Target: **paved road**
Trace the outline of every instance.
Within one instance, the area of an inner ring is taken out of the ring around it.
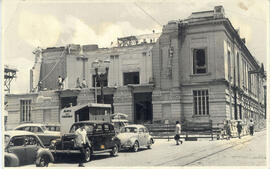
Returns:
[[[259,166],[266,165],[266,131],[255,133],[255,136],[246,136],[241,139],[234,138],[230,140],[217,140],[211,141],[209,140],[193,141],[184,142],[181,146],[176,146],[174,140],[169,141],[165,139],[161,140],[157,140],[150,150],[144,149],[136,153],[125,151],[127,152],[120,152],[117,157],[110,157],[109,154],[96,155],[91,162],[85,164],[86,167],[95,166],[161,166],[227,166],[231,165],[244,166]],[[67,160],[49,165],[52,167],[77,167],[77,162],[73,160]]]

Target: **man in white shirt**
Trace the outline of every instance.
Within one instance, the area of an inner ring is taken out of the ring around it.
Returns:
[[[85,149],[87,141],[87,134],[86,130],[85,130],[83,125],[75,131],[76,136],[78,136],[75,139],[76,146],[79,147],[81,155],[79,165],[79,167],[84,167],[83,163],[85,158]]]
[[[182,141],[180,139],[181,130],[181,126],[179,122],[180,121],[176,121],[176,127],[175,132],[176,136],[175,134],[176,145],[179,145],[179,140],[182,145]]]

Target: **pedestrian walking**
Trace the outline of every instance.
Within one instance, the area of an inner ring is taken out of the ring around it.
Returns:
[[[88,137],[87,139],[87,133],[83,125],[75,131],[76,138],[75,139],[76,146],[79,148],[80,152],[80,156],[79,165],[77,166],[81,167],[84,167],[83,163],[85,158],[85,150]]]
[[[230,125],[228,120],[226,120],[226,122],[224,126],[224,129],[226,133],[227,139],[228,141],[231,137],[231,132]]]
[[[241,136],[242,126],[240,122],[241,121],[238,121],[237,126],[238,136],[240,140],[241,138]]]
[[[181,126],[179,122],[180,121],[176,121],[175,135],[176,145],[179,145],[179,140],[182,145],[182,141],[180,139],[181,130]]]
[[[252,119],[251,118],[249,125],[249,127],[250,135],[253,136],[254,132],[254,123]]]

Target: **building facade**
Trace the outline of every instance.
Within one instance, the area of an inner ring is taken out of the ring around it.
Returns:
[[[35,50],[36,59],[35,64],[31,71],[31,93],[18,95],[11,94],[7,95],[8,103],[7,110],[9,114],[8,128],[14,127],[20,123],[29,121],[40,122],[59,122],[59,113],[62,108],[90,102],[100,102],[101,92],[100,84],[96,80],[94,65],[95,60],[101,61],[110,60],[108,75],[104,82],[104,103],[112,104],[114,112],[127,114],[130,121],[136,123],[155,123],[167,120],[173,123],[177,120],[184,122],[193,121],[212,121],[214,125],[223,124],[224,120],[236,121],[241,120],[243,124],[247,125],[250,119],[254,119],[257,123],[264,123],[265,111],[265,105],[263,85],[266,81],[262,65],[258,63],[246,47],[244,39],[241,39],[238,33],[224,14],[223,6],[217,6],[213,10],[193,13],[187,19],[171,21],[163,27],[162,33],[142,36],[134,36],[119,38],[116,46],[108,48],[100,48],[96,45],[70,45],[63,47],[40,49]],[[57,81],[58,76],[64,77],[64,88],[59,91]],[[79,86],[83,80],[87,83],[87,87]],[[104,72],[105,68],[100,65],[99,71]]]

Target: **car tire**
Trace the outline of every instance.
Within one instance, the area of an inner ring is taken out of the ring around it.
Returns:
[[[113,146],[111,153],[110,151],[110,155],[114,157],[117,156],[119,149],[116,143],[114,146],[114,148]]]
[[[87,162],[91,161],[91,159],[92,153],[90,148],[88,146],[85,150],[85,156],[84,161]]]
[[[153,143],[152,138],[147,146],[148,150],[149,148],[150,150]]]
[[[135,141],[135,142],[132,148],[133,152],[137,152],[139,148],[139,144],[138,141]]]
[[[42,155],[39,157],[38,158],[36,161],[36,167],[48,167],[49,161],[50,163],[50,157],[49,159],[48,155]]]
[[[9,159],[5,158],[5,166],[3,167],[9,167],[10,165],[10,163]]]

